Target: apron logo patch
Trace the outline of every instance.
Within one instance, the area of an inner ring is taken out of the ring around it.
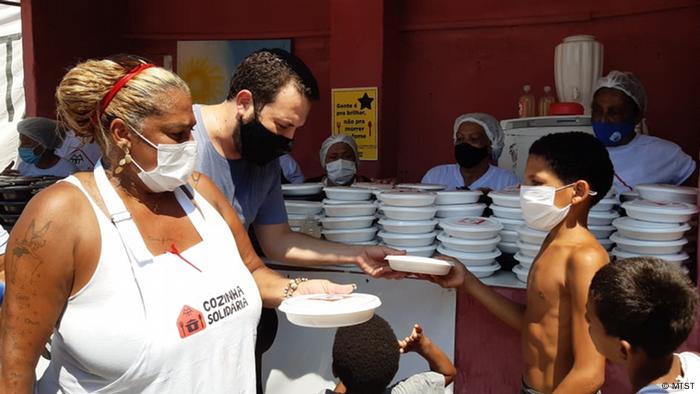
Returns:
[[[203,314],[199,311],[186,305],[183,307],[177,320],[177,326],[181,338],[185,338],[198,332],[206,328]]]

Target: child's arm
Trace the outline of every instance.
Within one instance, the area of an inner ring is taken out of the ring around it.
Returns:
[[[440,256],[439,258],[452,262],[454,266],[447,276],[431,276],[427,278],[445,288],[461,288],[467,292],[484,306],[487,310],[505,323],[520,332],[522,329],[525,311],[525,305],[516,302],[502,295],[485,285],[465,268],[463,264],[456,260],[445,256]]]
[[[399,342],[400,352],[405,353],[413,351],[422,356],[429,364],[431,371],[442,374],[445,378],[445,387],[453,381],[457,371],[453,364],[448,357],[438,346],[434,345],[428,336],[424,335],[421,326],[416,324],[411,335]]]
[[[570,371],[556,388],[553,393],[594,393],[600,389],[604,382],[605,364],[605,357],[598,353],[593,343],[588,330],[588,324],[585,317],[588,290],[592,279],[597,270],[604,265],[608,260],[607,256],[602,256],[599,251],[590,249],[580,252],[574,252],[567,267],[566,278],[566,285],[571,301],[571,343],[573,350],[574,362]]]

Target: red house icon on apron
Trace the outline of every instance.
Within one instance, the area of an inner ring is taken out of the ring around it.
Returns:
[[[199,311],[186,305],[183,307],[177,320],[177,326],[181,338],[185,338],[198,332],[206,328],[203,314]]]

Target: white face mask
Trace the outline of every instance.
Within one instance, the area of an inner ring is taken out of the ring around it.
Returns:
[[[340,159],[333,161],[326,164],[326,168],[327,176],[334,184],[339,185],[345,185],[349,183],[354,177],[356,173],[356,162]]]
[[[157,150],[157,166],[152,170],[146,171],[137,163],[132,159],[133,164],[141,171],[138,174],[139,179],[152,191],[156,193],[172,191],[181,186],[186,184],[194,169],[196,163],[197,147],[196,140],[188,141],[178,144],[158,144],[157,146],[147,139],[133,127],[129,126],[137,135],[151,146]]]
[[[551,186],[521,186],[520,193],[520,203],[524,219],[529,227],[538,230],[545,231],[549,231],[560,223],[567,215],[571,206],[571,204],[559,209],[554,202],[556,192],[575,185],[571,184],[559,188],[555,188]]]

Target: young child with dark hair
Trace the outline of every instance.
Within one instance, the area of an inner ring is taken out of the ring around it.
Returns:
[[[520,200],[524,218],[529,227],[549,232],[529,271],[526,305],[517,303],[483,284],[460,263],[453,259],[454,267],[447,276],[429,278],[442,286],[459,288],[471,295],[502,321],[521,332],[521,348],[524,365],[521,393],[596,393],[603,384],[605,360],[596,350],[588,332],[585,314],[589,284],[595,272],[609,261],[607,252],[587,229],[588,212],[610,189],[613,176],[613,167],[605,147],[592,135],[578,132],[548,134],[536,141],[530,148]]]
[[[451,383],[457,372],[454,366],[445,353],[424,334],[421,327],[416,324],[411,335],[400,341],[396,337],[391,327],[384,319],[376,315],[371,320],[358,325],[339,328],[336,333],[333,349],[333,360],[332,369],[339,382],[334,390],[323,390],[323,394],[345,393],[350,394],[444,394],[445,387]],[[431,371],[415,375],[389,388],[389,385],[398,371],[400,355],[410,352],[416,352],[428,362]]]
[[[700,354],[692,352],[674,353],[677,348],[686,340],[694,325],[698,300],[697,290],[680,267],[656,258],[627,258],[602,267],[594,276],[590,286],[587,313],[591,336],[598,351],[611,361],[625,365],[633,390],[639,394],[684,393],[700,393]]]

